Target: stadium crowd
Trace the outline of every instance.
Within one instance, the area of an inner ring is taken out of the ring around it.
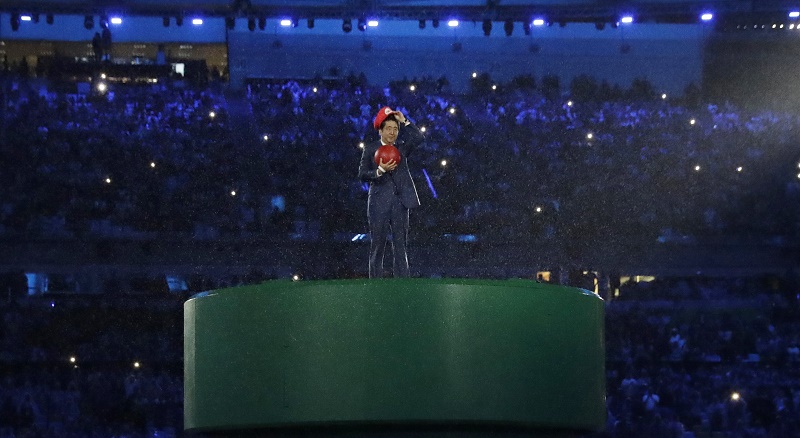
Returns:
[[[426,128],[427,141],[412,161],[423,205],[412,232],[422,236],[465,232],[496,239],[606,240],[717,236],[787,242],[798,237],[798,115],[700,103],[691,97],[662,96],[642,81],[625,91],[579,77],[563,95],[553,81],[516,80],[493,90],[486,76],[477,77],[471,94],[450,93],[444,80],[399,81],[384,87],[369,86],[358,76],[335,81],[288,81],[251,83],[242,96],[214,86],[197,90],[167,82],[144,86],[109,85],[104,91],[70,92],[4,72],[0,162],[0,235],[3,239],[78,238],[91,235],[117,237],[285,235],[302,231],[323,239],[366,230],[365,189],[356,177],[361,142],[374,136],[369,126],[377,108],[389,104]],[[620,284],[621,298],[607,303],[608,428],[597,437],[786,437],[800,434],[800,374],[797,285],[787,277],[783,283],[682,279]],[[2,300],[0,335],[0,437],[122,437],[177,436],[182,434],[182,297],[150,296],[136,298],[46,295]]]
[[[180,297],[134,300],[116,298],[83,296],[5,301],[1,310],[3,321],[0,337],[0,366],[3,376],[0,386],[0,437],[129,437],[178,436],[182,429],[182,322]]]
[[[375,138],[369,124],[377,108],[385,104],[401,110],[426,130],[427,142],[410,160],[424,208],[415,211],[413,231],[418,237],[465,232],[497,239],[537,238],[578,241],[588,236],[608,241],[678,236],[718,236],[781,240],[796,236],[800,186],[796,147],[799,119],[794,114],[744,111],[728,105],[700,104],[691,99],[658,95],[645,83],[628,91],[593,92],[590,79],[572,81],[572,93],[582,98],[550,96],[522,81],[464,95],[450,93],[442,81],[402,81],[383,88],[369,86],[357,77],[339,81],[287,81],[249,84],[246,96],[235,96],[213,85],[200,91],[165,83],[143,86],[109,85],[105,92],[67,93],[21,79],[5,79],[2,164],[0,234],[10,237],[78,236],[116,233],[121,236],[155,235],[160,232],[219,235],[283,235],[303,229],[317,239],[366,231],[365,189],[355,176],[362,140]]]

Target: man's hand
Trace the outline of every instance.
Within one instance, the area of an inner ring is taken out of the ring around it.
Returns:
[[[399,123],[404,124],[408,121],[407,120],[403,113],[399,111],[395,111],[392,113],[398,121]]]
[[[384,163],[382,157],[379,161],[379,167],[382,172],[391,172],[397,167],[398,163],[394,160],[388,160],[390,161]]]

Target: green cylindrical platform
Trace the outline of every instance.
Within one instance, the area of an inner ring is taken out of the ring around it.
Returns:
[[[190,299],[184,305],[185,393],[185,430],[196,432],[229,432],[266,429],[275,431],[301,428],[416,427],[483,427],[492,426],[555,431],[595,431],[603,429],[606,417],[605,396],[604,307],[602,299],[588,291],[521,280],[389,279],[385,280],[273,281],[258,285],[219,290]]]

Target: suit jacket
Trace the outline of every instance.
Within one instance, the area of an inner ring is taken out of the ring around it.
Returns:
[[[398,139],[395,145],[401,153],[401,161],[394,171],[386,173],[378,177],[376,172],[378,167],[374,160],[374,155],[378,148],[382,145],[380,139],[366,144],[363,151],[359,168],[359,177],[362,181],[370,183],[369,190],[370,202],[391,202],[392,196],[399,196],[403,205],[409,209],[421,206],[417,193],[408,165],[408,159],[413,152],[424,140],[424,136],[414,124],[401,127]]]

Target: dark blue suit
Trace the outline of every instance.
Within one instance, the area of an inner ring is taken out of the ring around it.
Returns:
[[[424,136],[415,125],[401,126],[396,146],[401,154],[401,160],[396,169],[380,176],[376,175],[378,167],[374,160],[374,154],[382,144],[380,139],[365,145],[359,167],[359,176],[362,181],[369,183],[368,217],[371,237],[369,267],[369,278],[378,278],[383,276],[383,262],[387,239],[391,230],[392,236],[393,267],[394,277],[406,277],[410,276],[407,252],[407,242],[409,226],[409,209],[421,206],[408,166],[408,159],[416,147],[424,141]]]

